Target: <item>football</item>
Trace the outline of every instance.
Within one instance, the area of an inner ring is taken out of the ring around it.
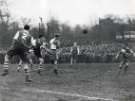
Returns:
[[[88,32],[88,30],[87,29],[83,29],[83,34],[87,34]]]

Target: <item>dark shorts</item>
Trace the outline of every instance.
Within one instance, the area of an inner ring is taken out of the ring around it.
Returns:
[[[41,55],[40,48],[34,48],[34,54],[39,58],[43,57]]]
[[[78,56],[77,53],[72,53],[71,56],[73,59],[77,59]]]
[[[128,59],[123,59],[122,62],[122,64],[125,64],[129,62]]]
[[[23,62],[28,62],[27,54],[28,50],[29,49],[22,48],[21,46],[19,47],[11,47],[7,52],[8,57],[9,55],[9,59],[13,57],[13,56],[17,56],[16,55],[20,57]]]

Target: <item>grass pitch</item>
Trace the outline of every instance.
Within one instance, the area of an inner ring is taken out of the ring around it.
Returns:
[[[28,84],[24,83],[24,74],[23,69],[20,73],[16,71],[17,65],[10,65],[10,73],[8,76],[4,77],[0,77],[0,101],[116,101],[134,101],[135,97],[135,72],[134,63],[131,63],[128,70],[127,74],[124,74],[122,71],[120,75],[118,75],[118,64],[111,64],[113,63],[107,64],[93,63],[91,64],[77,64],[73,65],[65,64],[60,64],[59,67],[59,74],[57,75],[56,76],[53,72],[53,65],[44,65],[44,68],[46,68],[46,70],[42,72],[42,76],[38,75],[36,72],[32,72],[31,74],[33,81],[33,82]],[[1,67],[0,71],[2,74],[2,64]],[[37,68],[36,66],[33,68]]]

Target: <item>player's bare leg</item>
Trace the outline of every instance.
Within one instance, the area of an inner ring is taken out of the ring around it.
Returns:
[[[54,62],[54,72],[57,76],[58,74],[58,61],[56,59]]]
[[[124,72],[125,75],[127,72],[128,67],[128,63],[125,63]]]
[[[73,62],[73,57],[71,57],[70,63],[72,66]]]
[[[29,73],[30,70],[29,65],[26,63],[24,63],[24,67],[25,75],[25,82],[32,82],[32,80],[30,76],[30,71]]]
[[[43,58],[39,58],[40,63],[39,64],[38,74],[41,75],[41,71],[43,68],[44,59]]]
[[[76,58],[74,58],[74,64],[76,64]]]
[[[30,66],[32,69],[33,65],[33,61],[32,58],[29,59]]]
[[[8,67],[9,69],[9,57],[6,53],[4,60],[4,66],[3,64],[4,69],[2,75],[3,76],[5,76],[9,74]]]
[[[22,70],[23,61],[21,60],[20,59],[17,69],[18,73],[20,70],[21,68]]]
[[[17,68],[17,71],[20,72],[20,71],[23,67],[23,62],[24,61],[20,60]],[[32,68],[33,64],[33,62],[32,58],[29,58],[30,67]]]
[[[35,57],[34,50],[30,49],[32,50],[29,50],[29,55],[27,57],[30,64],[31,69],[32,68],[34,63],[33,62],[33,58]]]
[[[55,55],[54,66],[54,72],[57,76],[58,74],[58,61],[59,57],[57,52]]]
[[[119,66],[118,74],[119,76],[121,72],[123,67],[124,67],[124,62],[122,61]]]

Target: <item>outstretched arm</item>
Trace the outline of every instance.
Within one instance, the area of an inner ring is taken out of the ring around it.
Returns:
[[[131,49],[130,48],[130,52],[135,58],[135,52]]]
[[[77,47],[78,55],[80,54],[80,47],[79,46]]]
[[[121,52],[122,51],[118,52],[115,58],[117,60],[119,57],[121,53]]]

